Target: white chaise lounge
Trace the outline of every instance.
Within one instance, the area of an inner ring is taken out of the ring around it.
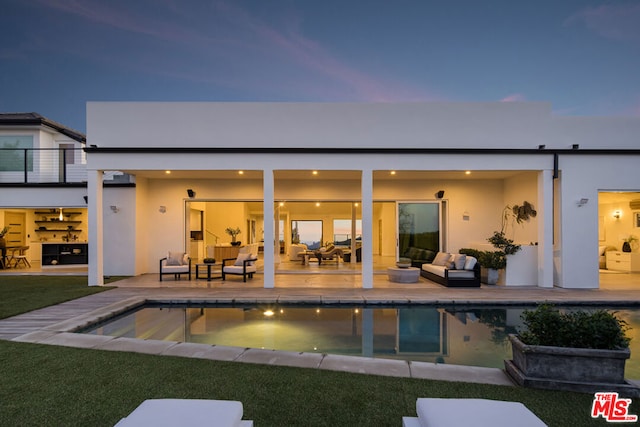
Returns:
[[[164,427],[187,426],[249,427],[253,427],[253,420],[242,420],[243,412],[242,402],[223,400],[187,399],[148,399],[143,402],[130,414],[118,422],[114,427]]]
[[[416,404],[417,417],[403,417],[403,427],[466,427],[470,426],[477,427],[546,427],[545,423],[541,420],[523,404],[519,402],[514,402],[480,399],[418,398]]]

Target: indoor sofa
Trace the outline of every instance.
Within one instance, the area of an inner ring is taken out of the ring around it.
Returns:
[[[480,266],[477,261],[476,258],[462,254],[451,254],[442,252],[438,252],[431,263],[425,263],[421,265],[420,272],[421,276],[427,279],[448,287],[480,287]]]
[[[436,252],[432,251],[432,250],[414,247],[409,247],[399,256],[402,258],[406,258],[411,259],[411,266],[419,268],[425,263],[431,263],[435,256],[436,256]]]

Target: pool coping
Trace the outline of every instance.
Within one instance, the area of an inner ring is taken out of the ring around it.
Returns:
[[[240,298],[236,297],[190,298],[151,298],[138,296],[128,298],[71,318],[16,337],[11,341],[110,351],[122,351],[167,356],[184,357],[209,360],[317,369],[375,375],[488,384],[508,386],[516,386],[503,369],[412,361],[316,353],[310,353],[225,346],[174,341],[147,340],[125,337],[117,337],[81,334],[76,331],[147,304],[273,304],[277,303],[286,304],[363,304],[377,306],[388,304],[411,304],[406,298],[379,300],[375,302],[347,297],[310,299],[290,298]],[[458,305],[483,304],[477,301],[451,303],[430,301],[429,305]],[[500,302],[492,301],[491,305],[516,305],[504,301]]]

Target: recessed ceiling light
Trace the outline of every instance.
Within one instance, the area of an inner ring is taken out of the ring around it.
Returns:
[[[466,175],[470,175],[471,173],[472,172],[468,170],[466,171],[465,172]]]
[[[395,175],[396,173],[396,171],[390,171],[390,175]]]
[[[314,175],[318,175],[318,171],[317,170],[313,170],[315,171],[312,171],[313,176]]]
[[[320,203],[318,202],[316,202],[315,206],[318,207],[320,206]]]
[[[165,174],[171,174],[171,171],[169,170],[165,170]]]
[[[239,175],[243,175],[244,173],[244,171],[243,170],[239,170],[238,173]]]

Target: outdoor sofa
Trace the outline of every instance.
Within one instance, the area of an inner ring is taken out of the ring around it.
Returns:
[[[454,254],[438,252],[432,262],[422,264],[420,268],[420,274],[427,279],[448,287],[480,287],[480,267],[476,258],[462,254]]]

